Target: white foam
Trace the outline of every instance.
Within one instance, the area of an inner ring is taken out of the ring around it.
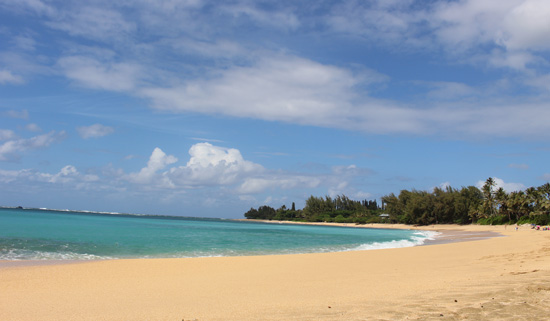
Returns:
[[[114,259],[113,257],[93,255],[94,254],[86,254],[70,252],[46,252],[36,251],[22,250],[13,249],[6,251],[0,251],[0,260],[12,260],[16,261],[21,260],[93,260]]]
[[[351,249],[352,251],[371,250],[382,249],[399,248],[419,246],[424,244],[426,240],[433,240],[441,233],[433,231],[418,231],[413,233],[413,237],[409,240],[394,240],[387,242],[375,242],[367,244],[363,244],[355,248]]]

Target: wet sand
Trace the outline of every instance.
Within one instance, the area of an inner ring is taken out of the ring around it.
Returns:
[[[550,232],[532,230],[523,226],[516,232],[512,226],[438,226],[416,228],[442,231],[447,239],[440,239],[438,244],[408,248],[317,254],[212,258],[116,260],[43,265],[39,263],[5,264],[0,269],[0,320],[375,320],[547,320],[550,309]],[[465,242],[447,243],[458,238]],[[404,228],[400,226],[382,225],[383,227]]]

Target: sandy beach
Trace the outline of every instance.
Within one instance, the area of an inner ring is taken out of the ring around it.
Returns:
[[[550,314],[550,232],[521,227],[518,232],[511,226],[439,226],[418,228],[440,231],[450,239],[461,238],[459,231],[465,231],[464,242],[444,243],[407,248],[318,254],[178,259],[153,259],[71,262],[63,264],[0,263],[0,320],[330,320],[548,320]],[[488,231],[500,233],[501,237],[485,238],[479,236]],[[404,227],[383,225],[395,228]]]

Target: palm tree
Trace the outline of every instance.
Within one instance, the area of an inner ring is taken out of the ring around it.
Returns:
[[[493,188],[497,185],[492,177],[489,177],[486,181],[481,190],[483,194],[484,199],[480,209],[480,213],[485,217],[491,217],[496,215],[496,206],[495,202]]]
[[[508,195],[501,186],[496,192],[494,196],[496,201],[498,205],[499,214],[501,215],[505,215],[505,213],[508,217],[508,222],[512,221],[511,220],[511,215],[510,210],[508,206]]]

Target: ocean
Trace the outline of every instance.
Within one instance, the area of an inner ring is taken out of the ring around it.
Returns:
[[[64,211],[37,209],[0,208],[0,260],[89,260],[135,258],[168,258],[266,255],[331,252],[406,247],[421,245],[427,240],[434,238],[435,232],[423,231],[380,229],[264,223],[218,219],[125,214]]]

